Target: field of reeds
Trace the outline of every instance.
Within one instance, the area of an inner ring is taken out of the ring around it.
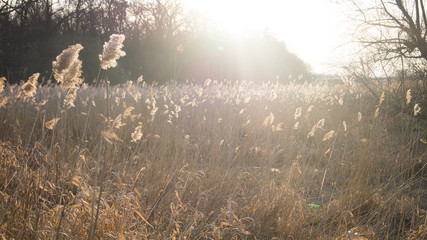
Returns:
[[[336,239],[425,239],[427,235],[427,118],[424,110],[425,82],[414,82],[398,98],[393,85],[374,94],[343,76],[344,84],[330,85],[326,82],[310,84],[297,79],[291,83],[208,80],[202,82],[170,83],[163,85],[145,83],[143,79],[114,86],[101,78],[93,85],[80,84],[81,64],[77,56],[82,46],[73,45],[53,62],[53,78],[48,81],[39,81],[36,73],[24,84],[2,86],[0,93],[0,235],[3,239]],[[101,66],[103,71],[116,65],[110,62]],[[124,55],[116,50],[112,58]],[[108,45],[102,56],[107,56]]]

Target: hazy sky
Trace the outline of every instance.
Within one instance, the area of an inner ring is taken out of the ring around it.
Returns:
[[[342,4],[338,4],[331,0],[225,0],[183,0],[184,4],[199,11],[214,22],[219,24],[236,33],[240,34],[261,29],[268,29],[287,44],[288,48],[306,62],[310,64],[315,72],[322,73],[332,73],[336,71],[335,65],[347,58],[349,47],[347,43],[351,41],[352,30]]]

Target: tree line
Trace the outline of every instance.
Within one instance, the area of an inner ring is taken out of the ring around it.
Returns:
[[[109,70],[108,75],[112,84],[136,79],[142,75],[146,81],[163,83],[172,79],[178,81],[191,80],[220,79],[277,80],[288,81],[288,76],[309,75],[309,67],[294,54],[288,51],[285,44],[266,32],[247,36],[236,36],[218,28],[202,17],[185,9],[179,1],[169,0],[151,0],[141,1],[119,0],[0,0],[0,75],[6,77],[12,83],[24,80],[34,72],[40,72],[45,79],[50,78],[53,60],[64,49],[73,44],[80,43],[85,47],[80,54],[83,64],[84,80],[89,83],[96,78],[99,68],[98,54],[102,51],[102,46],[112,33],[120,33],[126,36],[124,51],[128,54],[120,62],[118,67],[113,70]]]

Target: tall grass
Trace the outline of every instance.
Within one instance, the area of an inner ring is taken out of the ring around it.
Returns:
[[[427,237],[426,200],[427,127],[423,103],[409,100],[402,96],[402,109],[397,110],[386,93],[380,101],[354,83],[343,85],[278,83],[274,82],[219,81],[207,79],[204,83],[170,83],[163,85],[130,82],[115,86],[75,86],[74,106],[65,107],[66,93],[56,84],[38,85],[35,93],[25,98],[17,94],[22,86],[6,85],[0,97],[6,101],[0,109],[0,235],[5,239],[83,239],[93,237],[97,239],[368,239],[419,239]],[[414,114],[416,104],[420,110]]]

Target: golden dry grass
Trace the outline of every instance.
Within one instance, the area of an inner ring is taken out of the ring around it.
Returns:
[[[32,99],[15,97],[21,86],[8,84],[0,97],[9,99],[0,110],[0,213],[0,235],[5,239],[84,239],[89,237],[91,227],[96,226],[94,236],[100,239],[349,239],[357,233],[361,239],[418,239],[426,237],[426,184],[427,134],[425,113],[410,114],[416,102],[406,104],[406,98],[402,100],[405,110],[395,113],[386,94],[378,107],[368,93],[358,87],[318,85],[214,81],[202,83],[168,84],[163,86],[129,83],[111,87],[91,87],[85,85],[77,90],[75,106],[68,109],[62,107],[66,93],[57,85],[40,85]],[[95,223],[96,210],[99,205],[99,213]]]
[[[74,106],[66,109],[63,105],[67,92],[55,84],[38,86],[35,95],[24,98],[16,96],[22,86],[7,85],[0,96],[7,99],[0,111],[0,235],[5,239],[88,239],[92,228],[96,239],[419,239],[427,237],[426,199],[427,127],[424,106],[414,98],[408,103],[403,95],[401,108],[396,108],[387,94],[379,101],[357,85],[293,84],[217,81],[208,80],[204,83],[172,83],[161,85],[129,82],[122,85],[93,87],[85,85],[76,90]],[[413,113],[415,103],[421,108],[416,117]]]

